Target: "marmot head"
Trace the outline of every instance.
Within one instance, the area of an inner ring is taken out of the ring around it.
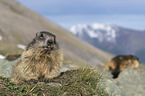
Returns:
[[[37,48],[48,51],[55,50],[59,49],[58,48],[58,45],[56,41],[56,36],[53,34],[49,32],[43,31],[36,33],[36,37],[31,41],[33,42],[30,42],[26,48],[26,51],[31,48]]]
[[[128,55],[130,56],[131,59],[132,57],[132,60],[135,60],[139,62],[140,63],[141,63],[140,59],[136,56],[132,55]]]

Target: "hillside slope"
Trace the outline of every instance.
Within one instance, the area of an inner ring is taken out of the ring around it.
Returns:
[[[63,53],[65,58],[64,63],[77,63],[75,64],[85,63],[93,65],[96,65],[101,63],[105,63],[113,56],[99,49],[97,49],[90,45],[84,42],[79,39],[74,35],[61,27],[46,19],[40,15],[25,7],[19,3],[14,0],[0,0],[0,45],[0,54],[5,55],[8,53],[22,53],[23,50],[19,48],[18,49],[18,44],[26,45],[29,42],[35,37],[35,33],[39,32],[40,31],[48,31],[52,32],[57,36],[57,40],[61,49],[62,49]]]

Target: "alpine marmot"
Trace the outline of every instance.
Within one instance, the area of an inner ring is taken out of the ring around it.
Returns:
[[[115,57],[110,60],[112,61],[109,61],[105,68],[107,71],[111,71],[112,74],[114,79],[117,78],[121,71],[122,71],[126,68],[138,68],[140,63],[140,61],[138,57],[131,55],[117,55],[119,56],[115,56]]]
[[[40,78],[47,79],[55,77],[59,75],[60,73],[60,69],[62,64],[63,56],[63,55],[56,41],[56,36],[49,32],[43,31],[38,33],[37,33],[35,38],[26,46],[26,48],[23,53],[20,60],[13,66],[12,78],[14,81],[15,82],[20,82],[27,81],[32,79],[39,80]]]

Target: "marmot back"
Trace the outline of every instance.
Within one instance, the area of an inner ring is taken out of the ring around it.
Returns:
[[[27,81],[33,79],[37,80],[40,79],[46,79],[55,77],[59,75],[60,73],[60,69],[62,64],[63,56],[63,55],[56,41],[56,36],[51,33],[43,31],[38,33],[37,33],[35,38],[28,44],[22,55],[22,59],[15,64],[13,68],[13,74],[12,72],[13,80],[17,81],[15,82]]]
[[[107,71],[111,71],[112,74],[114,79],[117,78],[121,71],[122,71],[126,68],[138,68],[138,67],[140,63],[140,61],[138,57],[131,55],[117,55],[119,56],[115,56],[115,57],[110,60],[112,61],[109,61],[107,65],[106,64],[105,68]]]

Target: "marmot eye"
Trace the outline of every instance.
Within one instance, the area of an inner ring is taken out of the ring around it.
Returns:
[[[40,38],[43,38],[44,37],[42,33],[40,36]]]

